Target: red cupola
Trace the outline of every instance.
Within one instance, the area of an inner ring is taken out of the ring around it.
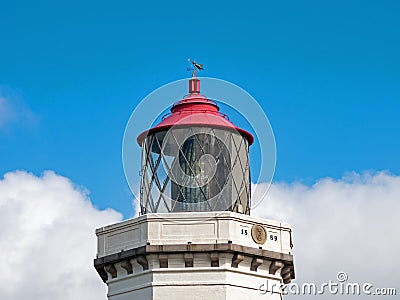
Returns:
[[[157,212],[202,211],[213,211],[226,210],[249,214],[250,210],[250,176],[248,150],[254,139],[250,133],[238,127],[229,121],[227,116],[219,111],[218,105],[213,101],[200,94],[200,80],[194,76],[189,82],[189,94],[181,100],[173,105],[170,114],[166,115],[158,125],[140,134],[136,140],[142,148],[142,156],[141,205],[142,213]]]
[[[137,141],[141,147],[144,138],[150,134],[168,129],[174,126],[206,126],[218,128],[223,128],[239,132],[243,136],[247,139],[250,145],[253,143],[254,139],[251,133],[250,133],[245,130],[238,127],[229,121],[227,116],[224,114],[219,112],[219,106],[213,101],[208,99],[203,95],[200,94],[200,80],[197,78],[193,78],[189,80],[189,94],[181,100],[173,105],[171,109],[171,113],[163,117],[163,120],[157,125],[149,130],[142,133],[138,136]]]

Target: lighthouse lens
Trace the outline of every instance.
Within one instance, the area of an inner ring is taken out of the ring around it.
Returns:
[[[209,134],[201,133],[190,136],[180,148],[178,159],[180,168],[183,170],[185,179],[181,178],[180,183],[173,183],[172,198],[179,202],[180,210],[186,210],[186,203],[202,203],[200,210],[211,210],[206,201],[218,195],[226,184],[230,173],[230,156],[227,148],[222,141],[216,137]]]
[[[178,127],[149,135],[146,139],[143,146],[142,203],[142,207],[146,207],[146,212],[214,211],[222,211],[227,210],[248,213],[250,193],[249,186],[249,178],[248,143],[246,139],[234,130],[200,127]]]

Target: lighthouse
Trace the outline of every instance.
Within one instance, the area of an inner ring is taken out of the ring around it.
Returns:
[[[156,299],[162,300],[179,299],[282,299],[281,285],[289,283],[295,277],[292,251],[291,226],[286,223],[251,216],[251,186],[249,152],[254,141],[252,134],[232,123],[215,102],[201,94],[200,83],[195,72],[188,82],[188,94],[170,107],[170,112],[155,126],[141,133],[136,140],[142,152],[141,161],[140,216],[97,229],[98,247],[94,265],[100,277],[108,287],[108,300]]]

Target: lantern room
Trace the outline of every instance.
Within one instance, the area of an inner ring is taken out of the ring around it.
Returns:
[[[154,127],[140,134],[137,140],[142,149],[141,185],[140,192],[141,213],[176,212],[231,211],[250,215],[250,178],[249,147],[253,142],[253,136],[248,132],[234,125],[225,114],[221,113],[218,104],[200,93],[200,80],[194,76],[189,81],[189,94],[173,105],[169,114],[163,117],[162,121]]]

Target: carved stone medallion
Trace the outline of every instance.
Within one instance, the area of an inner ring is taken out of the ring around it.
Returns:
[[[267,233],[265,229],[264,226],[257,224],[256,224],[252,226],[252,231],[251,229],[252,235],[252,237],[255,243],[263,245],[266,241],[267,235]]]

